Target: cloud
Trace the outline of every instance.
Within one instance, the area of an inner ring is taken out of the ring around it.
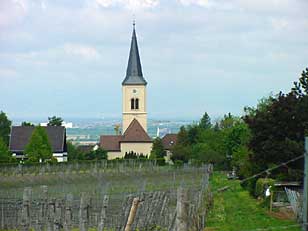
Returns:
[[[44,10],[48,9],[47,8],[46,4],[43,0],[41,3],[41,8]]]
[[[106,8],[113,6],[115,3],[115,1],[113,0],[96,0],[96,3],[100,6]]]
[[[17,74],[16,70],[7,68],[0,68],[0,78],[5,77],[13,77],[17,76]]]
[[[100,6],[106,8],[112,7],[115,6],[123,7],[127,9],[135,10],[147,8],[153,8],[159,5],[159,0],[96,0],[96,3]]]
[[[64,45],[64,50],[67,55],[78,56],[80,56],[86,59],[94,59],[99,58],[100,55],[98,51],[93,47],[85,45],[79,44],[75,44],[69,43]]]
[[[27,15],[28,11],[28,5],[26,1],[22,0],[13,0],[15,1],[7,0],[2,0],[4,1],[0,1],[0,27],[8,27],[13,24],[17,22],[19,22]]]
[[[185,6],[198,5],[196,6],[208,7],[210,3],[209,4],[209,0],[178,0],[179,3]]]
[[[288,20],[279,18],[271,18],[271,21],[270,19],[272,27],[276,30],[281,30],[286,29],[289,25],[289,24]]]
[[[16,4],[20,7],[25,11],[29,10],[28,9],[28,1],[26,0],[12,0],[12,2]]]

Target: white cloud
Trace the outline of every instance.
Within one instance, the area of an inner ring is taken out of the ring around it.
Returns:
[[[79,44],[75,44],[69,43],[64,45],[64,50],[67,55],[78,56],[80,56],[87,59],[94,59],[99,58],[100,55],[98,51],[93,47],[85,45]]]
[[[113,0],[96,0],[96,3],[101,6],[106,8],[112,6],[114,2]]]
[[[12,2],[16,4],[20,7],[25,11],[29,10],[28,9],[28,1],[26,0],[13,0]]]
[[[8,27],[16,22],[18,22],[22,20],[28,12],[28,5],[26,1],[20,0],[13,0],[15,1],[7,0],[3,0],[5,1],[0,1],[0,27]]]
[[[45,2],[43,1],[42,0],[41,5],[42,10],[46,10],[47,7]]]
[[[159,5],[159,0],[96,0],[96,3],[100,6],[106,8],[114,6],[118,6],[133,10],[135,10],[147,8],[153,8]]]
[[[5,77],[13,77],[17,75],[17,74],[16,70],[7,68],[0,68],[0,78]]]
[[[178,2],[185,6],[198,5],[198,6],[207,7],[209,6],[209,0],[178,0]]]
[[[288,20],[279,18],[271,18],[271,21],[270,19],[272,27],[276,30],[281,30],[286,29],[289,25],[289,24]]]

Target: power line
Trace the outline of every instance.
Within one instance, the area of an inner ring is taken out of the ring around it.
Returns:
[[[304,157],[306,155],[301,155],[292,159],[282,163],[277,166],[270,168],[269,168],[251,176],[246,178],[242,180],[240,180],[240,183],[242,183],[255,178],[266,173],[270,172],[283,166],[288,165],[288,164],[298,160]],[[221,187],[213,192],[214,193],[226,191],[228,189],[232,187],[236,187],[236,185],[232,186],[226,185],[222,187]]]
[[[257,177],[265,173],[270,172],[276,169],[286,165],[290,163],[298,160],[304,157],[305,156],[304,154],[302,155],[297,157],[287,161],[288,162],[284,162],[277,166],[270,168],[267,169],[263,171],[251,176],[251,177],[246,178],[240,181],[242,183],[249,180]]]

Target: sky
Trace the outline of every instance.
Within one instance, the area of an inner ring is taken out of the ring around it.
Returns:
[[[12,118],[43,118],[54,115],[66,118],[121,118],[122,107],[121,83],[125,76],[132,30],[132,20],[136,18],[136,29],[144,77],[148,83],[148,112],[150,118],[200,118],[205,111],[213,117],[218,117],[230,112],[236,115],[241,115],[245,106],[255,106],[260,98],[283,91],[288,92],[305,67],[308,67],[308,0],[302,0],[68,0],[0,0],[0,110],[5,112]]]

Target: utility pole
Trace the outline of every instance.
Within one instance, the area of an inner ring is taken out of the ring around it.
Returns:
[[[303,231],[308,231],[308,137],[306,137],[305,140],[305,160],[304,177],[304,187],[303,204]]]

